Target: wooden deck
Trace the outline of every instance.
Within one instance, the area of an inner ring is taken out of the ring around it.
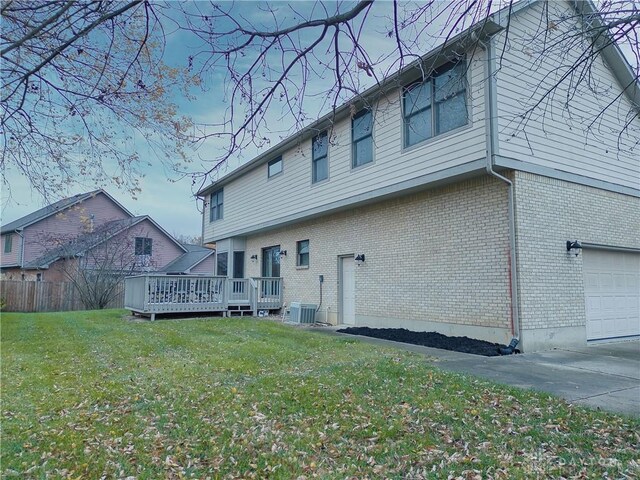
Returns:
[[[178,276],[146,274],[125,278],[124,308],[136,313],[150,316],[153,321],[156,314],[170,313],[209,312],[221,312],[224,316],[236,314],[255,314],[261,310],[276,310],[282,308],[282,279],[273,277],[259,277],[240,279],[231,279],[219,276],[184,275]]]

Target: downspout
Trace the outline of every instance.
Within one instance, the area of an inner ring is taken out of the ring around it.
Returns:
[[[516,247],[516,234],[515,213],[514,186],[512,181],[494,171],[493,168],[495,157],[498,153],[497,123],[497,116],[496,73],[494,51],[492,43],[494,37],[490,37],[484,46],[487,57],[485,92],[485,121],[486,143],[486,170],[488,174],[506,183],[508,188],[508,214],[510,249],[510,255],[509,259],[510,267],[511,313],[511,330],[515,339],[520,340],[520,333],[519,304]]]
[[[20,237],[21,238],[20,247],[21,252],[20,253],[20,268],[23,269],[24,267],[24,246],[25,238],[22,230],[16,230],[16,232]]]
[[[205,242],[204,243],[205,228],[205,224],[206,206],[207,208],[206,201],[206,197],[204,197],[203,200],[203,208],[201,230],[201,241],[200,246],[204,246]]]

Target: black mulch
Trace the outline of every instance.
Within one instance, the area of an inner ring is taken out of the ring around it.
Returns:
[[[448,350],[485,356],[500,356],[499,348],[504,348],[504,345],[466,337],[453,337],[434,332],[415,332],[400,328],[380,328],[358,327],[350,327],[338,330],[341,333],[371,337],[412,344]]]

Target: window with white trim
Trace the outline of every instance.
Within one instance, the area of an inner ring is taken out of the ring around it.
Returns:
[[[404,88],[403,95],[404,139],[404,146],[408,147],[468,124],[468,114],[466,88],[466,62],[462,60],[456,63],[450,63],[440,68],[430,77],[423,81],[414,83]]]

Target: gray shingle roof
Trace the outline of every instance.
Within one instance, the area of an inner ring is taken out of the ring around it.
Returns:
[[[215,253],[215,250],[210,249],[196,245],[186,244],[182,244],[187,251],[179,257],[165,266],[158,272],[167,273],[186,273],[186,272],[211,255]]]
[[[80,254],[111,238],[126,229],[149,217],[146,216],[137,216],[108,222],[101,226],[94,232],[81,235],[72,239],[65,245],[60,246],[46,252],[36,259],[25,264],[24,268],[29,269],[42,268],[46,268],[52,263],[61,258],[69,258]]]
[[[57,213],[75,204],[85,200],[103,191],[99,189],[90,192],[79,194],[65,198],[54,203],[46,206],[27,215],[1,226],[0,231],[2,234],[19,230],[38,221]]]

